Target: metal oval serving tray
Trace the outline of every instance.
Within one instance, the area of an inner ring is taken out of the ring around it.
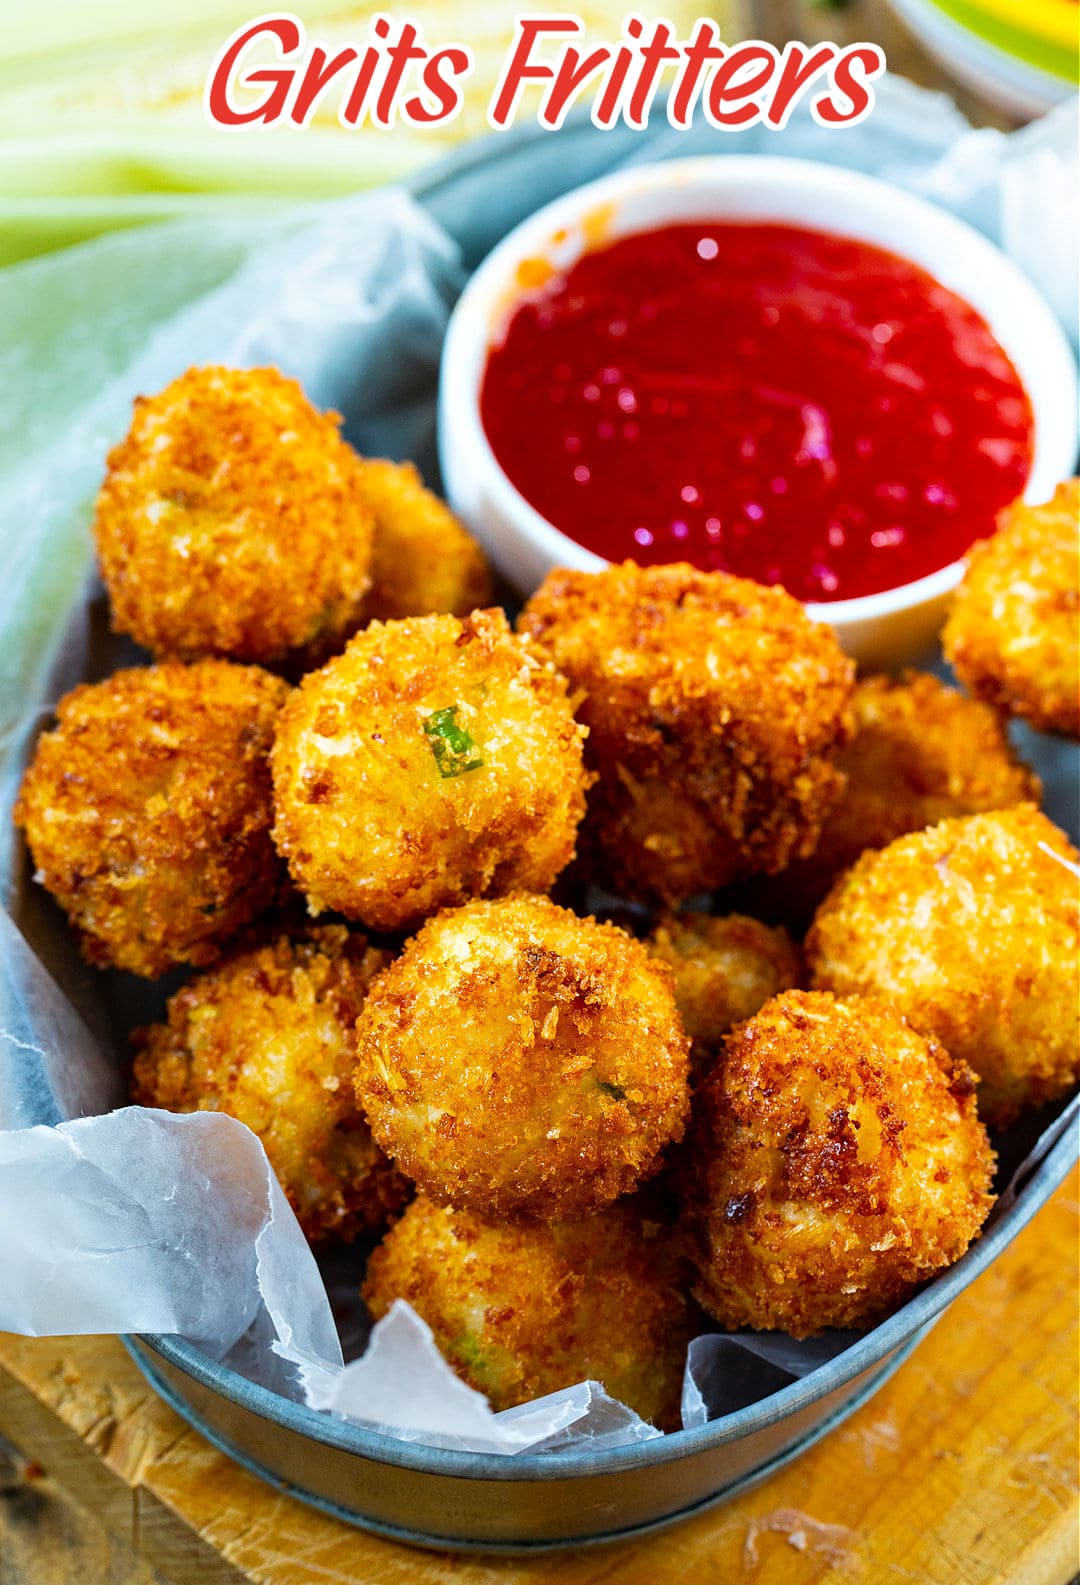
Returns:
[[[831,1362],[773,1395],[703,1427],[611,1451],[575,1450],[504,1457],[439,1450],[391,1438],[298,1405],[241,1377],[176,1337],[146,1336],[126,1340],[132,1355],[154,1388],[214,1444],[274,1485],[347,1521],[403,1541],[453,1549],[518,1553],[598,1543],[654,1529],[728,1498],[765,1477],[852,1413],[901,1364],[956,1295],[984,1270],[1048,1199],[1078,1154],[1074,1127],[1067,1127],[1020,1187],[1015,1200],[959,1263]],[[518,219],[566,188],[600,174],[632,152],[634,135],[577,125],[557,135],[520,132],[465,148],[413,187],[414,194],[457,239],[470,268]]]
[[[1064,1133],[1025,1183],[1013,1205],[959,1263],[833,1361],[762,1401],[700,1428],[598,1454],[587,1449],[510,1457],[456,1452],[409,1444],[320,1414],[251,1383],[176,1337],[129,1338],[128,1348],[152,1385],[177,1411],[222,1450],[282,1489],[352,1523],[402,1541],[461,1550],[524,1553],[617,1540],[664,1526],[733,1496],[771,1474],[854,1412],[905,1360],[950,1302],[988,1266],[1053,1193],[1077,1157],[1075,1132]]]

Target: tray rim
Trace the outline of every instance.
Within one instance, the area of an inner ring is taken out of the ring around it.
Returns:
[[[507,1455],[446,1449],[409,1441],[315,1410],[249,1380],[173,1334],[136,1334],[137,1340],[204,1386],[263,1419],[312,1440],[378,1463],[456,1479],[539,1481],[612,1474],[622,1470],[680,1461],[768,1428],[834,1391],[905,1345],[933,1321],[980,1275],[1044,1206],[1080,1155],[1080,1133],[1073,1118],[1018,1191],[1015,1201],[988,1232],[978,1238],[956,1264],[839,1355],[766,1398],[701,1426],[597,1452],[586,1447]]]
[[[397,1543],[458,1553],[521,1557],[612,1545],[664,1531],[687,1519],[706,1513],[758,1486],[832,1432],[872,1398],[910,1358],[940,1317],[934,1316],[885,1359],[863,1386],[777,1453],[705,1496],[665,1515],[616,1529],[574,1537],[498,1542],[470,1539],[395,1525],[351,1509],[315,1491],[286,1480],[205,1421],[200,1415],[156,1369],[130,1336],[123,1339],[126,1350],[155,1393],[192,1428],[218,1450],[276,1490],[353,1527]],[[560,1455],[547,1455],[549,1461],[560,1462]]]

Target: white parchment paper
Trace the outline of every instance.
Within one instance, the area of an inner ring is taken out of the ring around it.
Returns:
[[[4,749],[0,859],[10,916],[0,913],[0,1329],[31,1334],[150,1332],[181,1335],[261,1384],[326,1412],[432,1445],[499,1453],[632,1441],[660,1435],[590,1382],[498,1415],[448,1369],[423,1322],[402,1303],[372,1330],[365,1352],[347,1365],[325,1282],[254,1134],[220,1113],[181,1117],[124,1105],[123,1059],[115,1031],[159,991],[81,969],[60,916],[31,887],[6,817],[27,740],[60,691],[86,673],[94,614],[87,525],[106,450],[125,430],[133,395],[157,389],[194,362],[273,363],[301,379],[315,403],[343,411],[348,435],[363,451],[431,462],[435,379],[446,320],[464,275],[454,239],[402,191],[387,191],[240,228],[187,222],[93,243],[66,256],[0,272],[0,319],[18,309],[25,330],[0,344],[0,372],[12,420],[0,436],[0,744]],[[1004,245],[1039,284],[1076,339],[1076,108],[1014,136],[970,131],[949,102],[890,80],[865,128],[836,135],[798,119],[780,137],[654,134],[589,144],[590,174],[625,160],[750,148],[836,161],[888,176],[953,208]],[[837,1334],[799,1344],[785,1337],[702,1337],[691,1346],[683,1400],[684,1423],[700,1425],[801,1377],[848,1346],[850,1336]],[[456,218],[469,247],[550,196],[561,145],[549,139],[534,194],[523,182]],[[1076,803],[1076,759],[1031,737],[1024,751],[1050,772],[1055,801]],[[1040,1139],[1016,1144],[1016,1183],[1075,1120],[1075,1104]],[[354,1294],[362,1273],[345,1259],[334,1279]]]

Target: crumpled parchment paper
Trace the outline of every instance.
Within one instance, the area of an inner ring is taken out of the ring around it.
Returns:
[[[630,160],[758,148],[873,170],[945,203],[1001,242],[1037,281],[1076,338],[1076,108],[1013,136],[971,131],[948,101],[889,80],[870,123],[839,135],[797,118],[782,135],[655,132],[630,138],[568,128],[567,138],[508,139],[513,176],[482,171],[431,197],[426,211],[399,189],[303,210],[287,221],[173,225],[105,239],[72,252],[0,273],[0,314],[17,309],[22,330],[0,347],[0,380],[10,396],[8,425],[0,435],[0,540],[6,573],[0,589],[0,800],[4,801],[0,857],[8,910],[0,924],[0,1328],[28,1334],[134,1332],[178,1334],[272,1390],[410,1441],[489,1453],[622,1443],[661,1435],[590,1382],[498,1415],[448,1369],[423,1322],[401,1302],[372,1331],[364,1353],[344,1364],[340,1337],[362,1346],[366,1328],[355,1316],[360,1257],[316,1264],[254,1134],[221,1113],[180,1116],[124,1105],[122,1027],[160,1012],[162,990],[83,970],[58,913],[30,883],[7,816],[28,739],[60,692],[91,670],[134,658],[122,645],[91,643],[95,617],[87,525],[106,450],[125,431],[132,396],[159,388],[193,362],[273,363],[300,379],[315,402],[344,412],[348,436],[366,453],[416,457],[431,475],[435,379],[445,322],[465,275],[458,241],[472,255],[560,188]],[[684,1424],[696,1426],[772,1392],[842,1352],[852,1337],[837,1333],[799,1344],[780,1336],[704,1336],[691,1345],[683,1399]],[[1024,751],[1050,768],[1055,819],[1074,827],[1077,761],[1031,737]],[[1075,1117],[1075,1104],[1038,1139],[1014,1150],[1017,1183]]]

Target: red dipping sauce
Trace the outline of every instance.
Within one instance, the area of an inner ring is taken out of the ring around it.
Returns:
[[[997,511],[1024,491],[1033,457],[1033,414],[1015,369],[978,312],[916,265],[866,243],[781,225],[694,223],[633,235],[591,253],[518,306],[486,366],[481,395],[482,421],[496,458],[523,496],[558,529],[602,557],[653,564],[680,560],[781,585],[804,601],[834,601],[891,589],[949,565],[992,528]]]

